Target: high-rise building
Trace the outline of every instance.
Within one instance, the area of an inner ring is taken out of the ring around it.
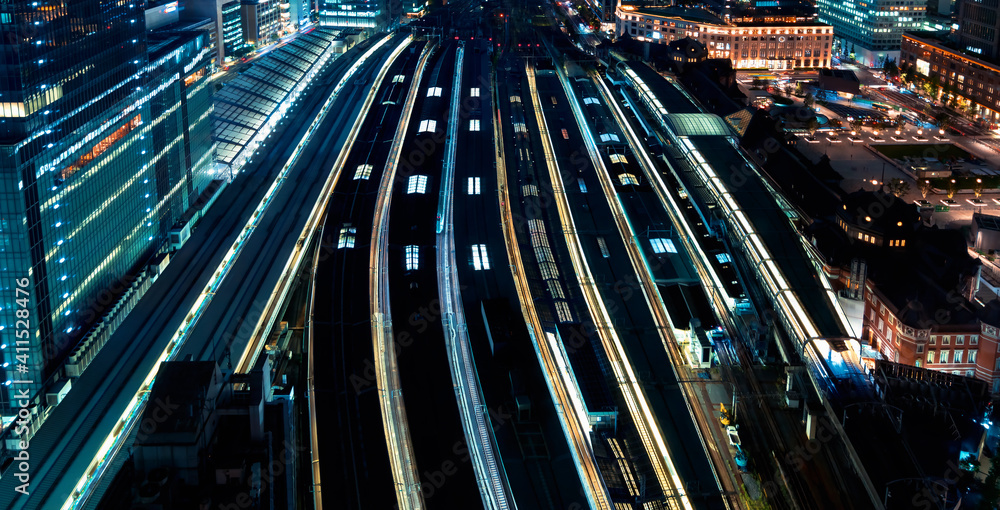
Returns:
[[[281,13],[279,0],[242,0],[241,10],[242,30],[246,42],[256,47],[263,47],[278,39],[281,26]]]
[[[132,270],[151,250],[156,241],[156,227],[149,224],[155,205],[152,169],[146,164],[151,141],[143,138],[141,126],[150,119],[148,96],[142,72],[147,64],[143,3],[85,1],[69,3],[49,0],[16,0],[0,4],[0,46],[5,54],[0,85],[0,227],[0,329],[6,329],[0,348],[0,381],[6,385],[0,397],[0,415],[10,420],[13,396],[24,390],[36,397],[46,381],[58,377],[58,367],[80,335],[85,319],[92,315],[95,296]],[[20,292],[14,282],[26,278],[30,284]]]
[[[390,2],[399,2],[399,0],[318,0],[319,20],[319,26],[339,28],[354,28],[371,29],[375,31],[384,30],[392,24]]]
[[[184,29],[164,27],[161,33],[146,34],[143,3],[107,3],[85,0],[72,4],[42,0],[24,0],[0,5],[5,61],[0,92],[0,273],[0,328],[5,334],[0,340],[0,413],[6,426],[21,406],[37,404],[39,409],[56,402],[83,367],[79,361],[84,350],[88,360],[101,346],[90,341],[121,319],[124,299],[136,298],[135,278],[166,243],[168,232],[211,186],[214,162],[210,128],[211,97],[210,70],[215,54],[210,30],[204,30],[205,23],[188,24]],[[50,391],[59,397],[46,399]]]
[[[237,59],[252,51],[252,46],[246,43],[243,33],[243,29],[241,17],[241,4],[240,0],[234,0],[227,3],[222,6],[222,40],[225,47],[224,52],[226,60]]]
[[[888,60],[894,60],[898,62],[902,35],[906,31],[918,30],[922,27],[926,11],[926,2],[918,0],[817,0],[820,21],[832,25],[837,38],[836,50],[838,54],[858,61],[866,65],[879,68]]]
[[[150,164],[155,175],[157,208],[153,222],[157,229],[157,239],[166,240],[170,232],[189,217],[188,213],[207,200],[216,187],[211,184],[216,176],[214,154],[216,145],[212,138],[211,114],[214,108],[213,97],[214,89],[210,75],[215,54],[208,31],[196,29],[191,23],[166,28],[148,33],[150,61],[147,71],[150,87],[158,92],[150,99],[152,121],[145,135],[152,140]]]
[[[961,49],[971,54],[988,59],[997,59],[1000,55],[1000,12],[1000,3],[996,0],[988,0],[986,1],[968,1],[960,2],[958,20],[957,41]]]

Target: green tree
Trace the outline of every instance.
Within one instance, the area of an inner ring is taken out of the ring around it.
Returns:
[[[806,123],[806,129],[809,133],[809,137],[813,137],[818,128],[819,124],[814,115]]]
[[[883,72],[891,78],[897,78],[900,74],[900,70],[896,64],[894,60],[887,60],[883,67]]]

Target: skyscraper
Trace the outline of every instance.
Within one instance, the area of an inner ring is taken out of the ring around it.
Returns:
[[[0,4],[0,47],[3,51],[0,123],[0,329],[29,331],[26,339],[6,335],[0,346],[0,381],[7,385],[0,404],[0,413],[8,419],[13,391],[10,380],[32,381],[20,387],[36,394],[78,337],[82,319],[91,308],[87,301],[132,269],[153,244],[156,228],[145,226],[156,199],[149,198],[154,191],[144,157],[149,147],[139,129],[149,117],[142,72],[147,63],[143,4],[139,2],[18,0]],[[18,303],[14,280],[29,278],[27,307]],[[16,313],[25,308],[30,322],[18,324]]]
[[[93,326],[101,322],[132,285],[133,277],[163,245],[170,228],[207,186],[204,176],[213,164],[208,131],[211,87],[204,85],[214,51],[208,31],[189,46],[169,48],[158,42],[153,66],[148,56],[143,3],[80,1],[69,3],[52,0],[18,0],[0,5],[3,57],[0,90],[0,332],[0,385],[0,415],[5,426],[25,403],[21,397],[27,389],[33,404],[46,405],[45,392],[75,375],[63,367]],[[181,61],[183,56],[198,62],[185,66],[184,72],[163,73],[165,59]],[[19,289],[16,282],[26,279],[29,285]]]
[[[972,54],[989,59],[995,59],[1000,57],[1000,15],[1000,2],[996,0],[987,0],[983,1],[968,1],[960,2],[957,37],[959,48]]]
[[[319,25],[328,27],[373,29],[375,31],[383,30],[399,20],[390,19],[393,13],[399,11],[400,7],[393,7],[388,4],[393,3],[399,4],[401,0],[318,0],[319,20]]]
[[[817,7],[820,22],[832,25],[838,42],[837,48],[840,55],[859,61],[868,66],[881,67],[886,60],[894,60],[898,62],[902,35],[906,31],[918,30],[922,26],[926,11],[926,2],[921,0],[817,0]]]

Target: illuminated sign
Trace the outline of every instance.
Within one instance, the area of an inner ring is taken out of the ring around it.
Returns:
[[[178,9],[178,3],[179,2],[175,1],[164,5],[163,13],[169,13],[174,12]]]

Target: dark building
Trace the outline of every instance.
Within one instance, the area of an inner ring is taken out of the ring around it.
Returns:
[[[672,63],[674,72],[681,73],[689,66],[703,62],[707,59],[708,53],[704,45],[697,41],[689,37],[672,41],[667,46],[667,58]]]
[[[290,394],[275,394],[269,376],[273,363],[268,355],[249,373],[226,379],[214,361],[174,361],[161,364],[137,433],[131,457],[100,504],[99,509],[140,508],[238,508],[262,510],[297,508],[297,493],[294,489],[299,455],[309,450],[297,445]]]
[[[998,32],[1000,25],[1000,4],[995,0],[983,1],[965,1],[959,2],[957,41],[961,49],[977,56],[994,59],[1000,56],[1000,51]]]

